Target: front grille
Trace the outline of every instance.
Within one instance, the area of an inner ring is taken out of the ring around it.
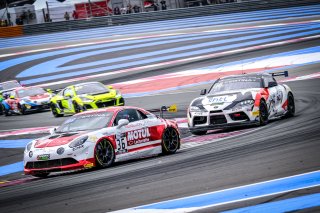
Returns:
[[[210,113],[222,113],[222,110],[213,110],[215,111],[210,111]]]
[[[235,113],[229,114],[230,118],[235,121],[244,120],[249,120],[249,117],[243,112],[239,112]]]
[[[115,99],[112,100],[104,102],[97,102],[96,104],[98,108],[102,108],[106,107],[115,106],[116,104]]]
[[[205,116],[195,116],[194,119],[194,123],[193,121],[194,125],[204,124],[207,123],[207,117]]]
[[[213,115],[211,116],[210,117],[210,124],[223,124],[227,123],[227,121],[224,115]]]
[[[83,106],[87,109],[92,109],[92,106],[90,104],[86,104]]]
[[[36,169],[49,168],[63,166],[74,164],[78,163],[78,161],[72,158],[64,158],[60,159],[44,161],[29,162],[26,164],[26,168],[29,169]]]

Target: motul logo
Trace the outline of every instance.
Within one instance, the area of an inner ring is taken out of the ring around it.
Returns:
[[[128,132],[127,139],[128,141],[140,139],[148,137],[150,137],[149,129],[147,128],[143,128],[145,129],[141,129],[133,131]]]

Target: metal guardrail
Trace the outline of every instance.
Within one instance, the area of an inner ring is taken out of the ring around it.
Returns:
[[[260,10],[274,9],[298,6],[304,6],[308,5],[319,4],[319,0],[255,0],[247,2],[221,4],[206,6],[185,8],[152,12],[118,15],[78,20],[72,20],[60,22],[42,23],[43,24],[27,25],[23,26],[23,35],[30,35],[47,33],[68,31],[101,27],[115,26],[120,25],[134,24],[148,22],[167,20],[187,18],[223,14],[239,12],[246,12]]]

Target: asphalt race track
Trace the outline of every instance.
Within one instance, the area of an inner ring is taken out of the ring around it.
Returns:
[[[64,173],[50,176],[46,179],[27,178],[19,172],[0,177],[0,180],[14,181],[23,179],[16,184],[0,187],[0,212],[60,212],[110,212],[163,201],[217,191],[310,172],[318,171],[320,167],[320,114],[320,77],[314,77],[286,82],[294,92],[296,107],[296,117],[270,121],[268,126],[249,128],[239,135],[195,146],[183,145],[181,150],[170,156],[160,156],[122,163],[106,169]],[[301,50],[309,53],[310,48],[319,46],[320,38],[308,40],[265,48],[241,52],[220,57],[205,58],[171,66],[164,65],[153,70],[148,68],[140,71],[86,79],[84,81],[100,79],[105,84],[115,84],[127,94],[126,104],[138,106],[148,109],[154,109],[163,105],[178,104],[178,114],[166,114],[167,117],[178,118],[185,118],[188,105],[193,98],[198,96],[201,88],[209,88],[210,83],[197,81],[198,75],[194,77],[188,86],[176,84],[175,89],[165,90],[159,86],[158,92],[143,93],[139,90],[130,90],[123,82],[140,79],[146,79],[171,73],[188,70],[200,73],[201,68],[241,61],[245,64],[248,59]],[[307,195],[313,195],[320,192],[320,185],[310,188],[304,188],[237,202],[228,202],[202,209],[195,212],[219,212],[281,201]],[[65,118],[54,119],[49,111],[21,116],[0,117],[0,130],[59,125]],[[161,46],[151,46],[119,52],[112,57],[135,55],[166,49],[212,42],[212,37],[195,40],[182,41]],[[277,68],[289,70],[290,77],[300,77],[319,73],[319,61],[314,60],[299,66],[293,62],[286,66],[268,65],[272,70]],[[46,62],[45,58],[29,62],[25,62],[4,70],[0,80],[7,80],[17,75],[22,71]],[[0,148],[1,166],[21,161],[23,148],[8,149]],[[63,66],[71,66],[110,57],[106,52],[104,55],[75,60]],[[313,34],[309,28],[312,25],[302,26],[297,33],[303,33],[292,38],[319,35],[316,23]],[[46,80],[42,82],[35,82],[29,84],[47,84],[54,89],[71,83],[49,85],[56,80]],[[320,203],[319,205],[302,209],[301,212],[320,212]],[[33,138],[40,135],[11,136],[4,139],[18,139]],[[191,137],[186,129],[181,129],[183,139]],[[223,35],[219,40],[235,39],[233,35]],[[8,52],[16,52],[27,47],[8,48]],[[256,35],[263,32],[245,32],[243,37]],[[61,45],[57,44],[43,44],[39,47],[44,48]],[[252,72],[246,65],[239,72]],[[26,75],[22,80],[27,82],[34,77]],[[208,46],[199,47],[193,46],[192,51],[200,50]],[[264,39],[284,35],[264,35]],[[314,20],[318,17],[301,18],[305,21]],[[247,37],[247,42],[259,39],[254,37]],[[39,73],[38,79],[51,75]],[[168,52],[156,57],[174,55]],[[233,25],[224,27],[236,28],[240,25]],[[239,41],[230,41],[230,44],[239,44]],[[249,23],[245,26],[253,26],[258,23]],[[232,129],[224,132],[229,133],[239,129]],[[50,61],[60,57],[50,56]],[[194,29],[186,29],[185,32],[192,32]],[[189,33],[181,38],[190,38]],[[19,56],[11,56],[7,59],[14,59]],[[62,56],[73,56],[70,52]],[[269,33],[278,31],[271,28]],[[94,64],[93,69],[102,65]],[[127,63],[136,60],[126,59]],[[263,71],[268,69],[264,68],[255,71]],[[116,62],[107,62],[114,66]],[[78,71],[82,68],[76,68],[72,71]],[[163,40],[168,42],[171,37]],[[211,48],[217,48],[213,43]],[[171,209],[165,212],[175,212]],[[278,41],[285,41],[284,37]],[[236,45],[233,49],[240,49]],[[210,53],[217,51],[212,49]],[[145,60],[148,56],[142,56]],[[192,137],[195,141],[198,137]]]

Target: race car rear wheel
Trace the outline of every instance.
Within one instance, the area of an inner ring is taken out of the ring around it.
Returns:
[[[288,101],[287,112],[285,116],[286,117],[293,117],[295,113],[295,107],[294,98],[292,93],[288,93]]]
[[[109,141],[105,139],[101,139],[97,144],[95,148],[95,157],[97,164],[98,167],[103,167],[101,168],[110,167],[114,162],[115,158],[115,154],[114,149],[110,141]]]
[[[57,108],[52,104],[50,108],[51,108],[52,113],[54,117],[62,117],[63,115],[64,114],[60,114],[57,112]]]
[[[179,134],[175,128],[170,127],[166,129],[165,128],[162,138],[162,153],[165,154],[171,154],[175,153],[180,146],[180,139]]]
[[[259,122],[260,125],[266,125],[268,123],[268,119],[269,115],[267,106],[266,102],[262,99],[260,102],[259,111],[260,111]]]
[[[38,172],[31,175],[39,178],[45,178],[51,173],[47,172]]]

